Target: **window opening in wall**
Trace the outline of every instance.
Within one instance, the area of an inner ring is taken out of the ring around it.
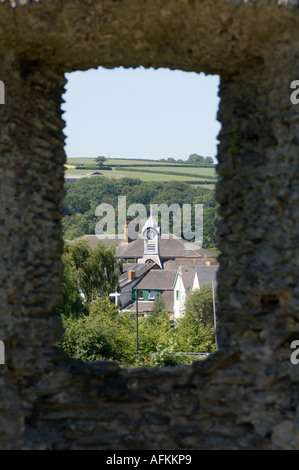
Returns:
[[[64,322],[65,334],[60,346],[72,356],[84,360],[116,360],[123,366],[191,364],[194,360],[194,353],[203,353],[203,357],[216,350],[215,325],[211,320],[203,345],[198,340],[207,331],[205,322],[197,320],[203,317],[202,306],[208,298],[213,309],[212,283],[217,279],[217,217],[215,197],[217,150],[217,136],[221,128],[217,120],[219,77],[165,69],[100,69],[68,74],[63,107],[66,139],[65,198],[64,205],[63,236],[65,243],[63,259],[65,265],[64,282],[64,301],[58,310]],[[186,235],[184,222],[188,219],[192,237],[197,229],[195,205],[202,205],[204,225],[201,243],[195,247],[194,240]],[[166,206],[169,218],[168,232],[163,224],[162,206]],[[186,205],[190,208],[190,218],[184,219]],[[139,341],[138,358],[136,354],[135,338]],[[173,209],[178,206],[181,219]],[[204,319],[213,318],[208,311]],[[175,300],[187,298],[184,304]]]

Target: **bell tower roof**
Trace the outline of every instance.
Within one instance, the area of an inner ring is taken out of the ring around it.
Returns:
[[[160,233],[160,229],[158,223],[154,217],[153,218],[152,207],[151,209],[150,216],[146,222],[142,229],[142,235],[144,239],[144,253],[142,258],[138,259],[138,263],[145,263],[149,261],[152,262],[157,263],[162,270],[162,266],[159,254]]]
[[[152,207],[151,209],[150,216],[145,223],[142,229],[142,232],[144,232],[144,230],[150,227],[153,228],[157,229],[158,227],[158,223],[154,217],[153,216],[152,211]]]

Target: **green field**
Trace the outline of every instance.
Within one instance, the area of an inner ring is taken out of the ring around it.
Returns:
[[[124,159],[111,158],[110,160],[108,157],[104,164],[111,166],[115,166],[122,165],[131,166],[135,164],[144,165],[148,165],[149,163],[158,164],[164,164],[163,162],[159,162],[154,160],[136,159],[128,159],[122,158]],[[94,165],[95,163],[95,158],[83,157],[79,158],[73,157],[75,158],[68,158],[68,164],[72,164],[77,165],[81,164],[88,165]]]
[[[123,177],[138,178],[144,181],[180,181],[191,182],[196,185],[201,186],[207,189],[214,189],[216,181],[216,172],[214,166],[196,165],[191,165],[184,162],[164,162],[152,160],[132,159],[107,159],[102,170],[97,166],[93,158],[68,158],[66,165],[73,168],[66,167],[66,174],[73,173],[73,174],[88,173],[98,170],[103,175],[108,177],[119,178]],[[105,170],[105,166],[111,167],[111,170]],[[81,164],[85,168],[80,168]]]

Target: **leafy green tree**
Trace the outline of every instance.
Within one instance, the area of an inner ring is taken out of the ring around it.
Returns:
[[[106,162],[106,157],[102,156],[97,156],[99,157],[95,158],[95,162],[98,164],[99,168],[102,168],[104,164],[105,160]]]
[[[169,315],[167,311],[166,310],[166,305],[164,300],[161,295],[157,295],[157,296],[154,301],[153,308],[148,320],[150,322],[156,324],[160,324],[164,321],[169,319]]]
[[[205,156],[204,163],[210,164],[214,164],[214,161],[212,157],[208,156],[206,158]]]
[[[196,352],[214,352],[216,348],[215,341],[215,334],[213,324],[208,324],[206,325],[201,322],[196,311],[189,311],[183,317],[179,319],[175,331],[175,338],[180,351],[189,353]]]
[[[76,316],[87,313],[86,304],[83,299],[79,292],[78,285],[76,269],[74,264],[72,261],[72,257],[69,251],[65,250],[62,258],[64,265],[64,270],[62,283],[63,287],[63,301],[57,310],[60,315],[71,316]]]
[[[200,289],[196,289],[189,294],[186,301],[185,307],[186,316],[189,312],[190,315],[194,314],[197,319],[205,325],[213,325],[214,321],[213,302],[213,298],[212,287],[211,283],[206,283],[201,286]],[[189,319],[189,317],[186,318]]]
[[[156,348],[156,352],[152,355],[151,360],[151,365],[155,367],[167,367],[181,365],[186,364],[190,364],[192,361],[184,354],[178,350],[178,344],[173,337],[169,336],[166,340],[164,339],[157,344]]]
[[[63,303],[58,309],[58,313],[66,315],[77,315],[85,311],[88,304],[96,298],[110,293],[118,288],[118,281],[120,273],[119,266],[114,257],[115,251],[113,247],[106,248],[100,241],[93,249],[88,245],[85,240],[81,240],[75,243],[65,243],[64,252],[62,259],[64,264],[63,287]]]
[[[86,199],[86,192],[82,190],[82,185],[85,185],[86,180],[82,179],[75,183],[70,184],[70,183],[65,186],[67,191],[66,196],[64,200],[63,207],[63,212],[69,216],[78,213],[83,214],[90,209],[88,197]]]
[[[215,207],[205,207],[204,210],[204,220],[203,241],[203,245],[213,251],[214,249],[217,253],[218,238],[217,231],[220,218]]]
[[[150,317],[140,318],[139,323],[139,363],[145,365],[151,365],[151,356],[156,352],[158,343],[162,338],[167,339],[171,334],[171,326],[169,318],[169,314],[166,312],[162,312],[154,318]]]
[[[206,158],[195,153],[190,155],[189,156],[189,157],[187,161],[190,163],[204,163],[205,159]]]
[[[135,345],[133,339],[132,323],[126,316],[118,314],[118,311],[107,296],[95,300],[90,307],[89,315],[85,316],[82,315],[78,318],[68,317],[62,316],[63,324],[65,328],[65,333],[58,346],[67,353],[71,357],[85,361],[110,360],[114,360],[124,365],[129,365],[135,362]]]
[[[175,328],[168,329],[163,335],[160,335],[158,340],[155,345],[155,349],[150,356],[150,365],[156,367],[166,367],[192,363],[197,358],[190,353],[215,352],[215,337],[213,325],[204,325],[195,312],[189,312],[180,320]]]
[[[62,222],[63,228],[64,240],[73,240],[79,237],[81,237],[87,234],[95,233],[95,228],[97,221],[94,211],[87,211],[83,214],[79,213],[74,214],[64,218]]]

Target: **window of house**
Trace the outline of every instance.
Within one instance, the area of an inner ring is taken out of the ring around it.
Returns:
[[[152,290],[149,292],[149,294],[148,299],[150,300],[154,300],[156,296],[156,292]]]
[[[138,298],[139,300],[143,300],[143,291],[142,290],[138,290]]]

